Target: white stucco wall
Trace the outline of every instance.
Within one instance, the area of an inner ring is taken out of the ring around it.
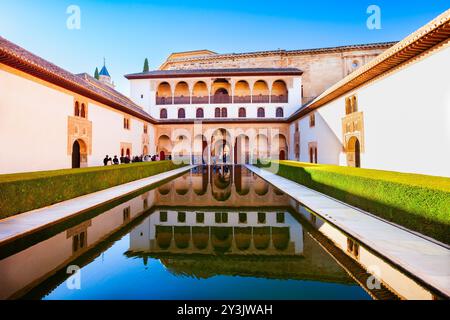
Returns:
[[[93,142],[92,147],[92,154],[88,158],[88,166],[101,166],[106,155],[112,156],[117,155],[120,159],[121,153],[120,146],[121,142],[126,143],[131,143],[132,145],[131,156],[141,155],[142,151],[142,137],[144,124],[140,119],[130,117],[130,129],[124,129],[123,125],[123,121],[126,114],[91,103],[89,105],[89,114],[88,119],[93,122],[92,131],[92,138]]]
[[[6,70],[0,69],[0,174],[9,173],[71,168],[72,160],[67,151],[68,137],[68,117],[73,116],[74,108],[74,97],[70,92],[66,92],[39,82],[14,74]],[[142,151],[142,138],[144,122],[109,107],[91,102],[88,102],[88,120],[92,122],[92,154],[88,155],[88,166],[102,166],[105,155],[120,157],[120,146],[121,142],[132,144],[132,156],[141,155]],[[148,124],[149,144],[149,154],[155,154],[153,125]],[[123,123],[124,116],[130,117],[130,130],[123,129]]]
[[[73,97],[57,90],[51,89],[45,86],[6,71],[0,68],[0,170],[0,174],[24,171],[32,171],[71,167],[71,158],[67,153],[67,144],[68,116],[73,113]]]
[[[358,110],[364,113],[365,152],[361,154],[361,167],[395,171],[445,176],[450,176],[450,83],[446,70],[450,70],[450,46],[406,67],[355,90],[327,104],[316,111],[316,126],[309,129],[309,115],[300,120],[301,161],[309,161],[308,142],[317,141],[318,149],[318,163],[347,165],[345,155],[342,151],[342,119],[345,115],[345,97],[355,94],[358,100]],[[291,139],[291,151],[294,145]]]

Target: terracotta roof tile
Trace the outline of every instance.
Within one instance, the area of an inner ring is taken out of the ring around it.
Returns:
[[[59,86],[68,90],[87,97],[144,120],[150,122],[154,123],[156,120],[128,98],[111,88],[103,84],[86,74],[76,75],[68,71],[63,69],[48,61],[1,37],[0,38],[0,63],[4,64]]]

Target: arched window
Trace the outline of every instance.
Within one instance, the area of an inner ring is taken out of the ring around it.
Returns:
[[[215,116],[216,118],[220,118],[221,114],[221,112],[220,108],[215,108]]]
[[[238,109],[240,110],[239,111],[238,116],[241,118],[245,118],[246,116],[246,109],[242,107]]]
[[[75,116],[79,116],[80,114],[79,102],[77,100],[75,103],[75,108],[74,112]]]
[[[277,118],[281,118],[285,116],[284,115],[283,108],[279,107],[276,109],[276,116]]]
[[[222,108],[221,113],[221,117],[226,118],[227,116],[227,109],[226,108]]]
[[[356,96],[353,96],[351,99],[351,106],[352,112],[357,112],[357,100]]]
[[[202,108],[198,108],[196,111],[196,117],[199,118],[204,118],[204,112]]]
[[[264,118],[265,116],[265,112],[264,108],[260,107],[259,109],[258,107],[257,113],[257,117],[260,118]]]
[[[166,119],[167,117],[167,109],[163,108],[160,110],[160,118],[162,119]]]
[[[163,82],[158,85],[158,87],[156,95],[156,104],[159,105],[172,104],[172,90],[170,84],[166,82]]]
[[[357,112],[357,99],[355,95],[348,97],[345,100],[345,105],[346,113],[347,115],[353,113],[353,112]]]
[[[80,115],[82,118],[86,118],[86,112],[85,105],[83,102],[81,105],[81,110]]]
[[[180,108],[179,110],[178,108],[178,118],[181,119],[185,118],[185,110],[184,108]]]

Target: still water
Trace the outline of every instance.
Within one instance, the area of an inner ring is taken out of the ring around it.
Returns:
[[[53,299],[371,299],[371,295],[355,281],[351,273],[357,266],[345,267],[348,253],[339,252],[319,235],[316,226],[325,224],[294,200],[246,169],[239,167],[199,167],[162,185],[152,187],[89,212],[74,220],[23,240],[6,248],[0,248],[0,298]],[[70,272],[77,267],[81,270],[72,278]]]

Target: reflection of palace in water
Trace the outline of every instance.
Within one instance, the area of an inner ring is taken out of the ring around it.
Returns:
[[[355,271],[342,257],[350,257],[357,265],[357,273],[368,273],[363,271],[376,265],[382,280],[397,296],[408,299],[431,299],[435,297],[432,293],[365,247],[343,233],[245,169],[219,167],[214,170],[210,168],[202,168],[175,179],[162,186],[121,202],[106,205],[95,213],[83,220],[67,224],[67,228],[17,249],[7,254],[3,247],[0,251],[0,299],[23,297],[32,290],[39,292],[36,296],[40,297],[51,291],[68,277],[65,268],[74,262],[81,267],[90,263],[124,235],[129,234],[130,241],[126,256],[141,258],[146,265],[148,258],[159,259],[172,273],[204,278],[220,275],[234,275],[280,279],[296,279],[348,284],[353,283],[349,275],[355,279]],[[319,233],[326,237],[340,254],[332,254]]]
[[[211,167],[205,166],[197,168],[189,174],[174,180],[158,188],[156,195],[156,204],[160,206],[168,205],[187,206],[215,206],[246,207],[287,206],[290,198],[278,189],[270,185],[250,171],[239,166],[221,166]]]
[[[197,253],[202,254],[212,254],[216,253],[244,255],[248,254],[263,255],[299,255],[303,253],[303,232],[301,224],[288,213],[282,212],[251,211],[239,212],[212,212],[172,211],[165,211],[157,210],[139,226],[131,232],[131,240],[130,250],[137,252],[160,253],[168,252],[172,254],[182,253],[187,254]]]

